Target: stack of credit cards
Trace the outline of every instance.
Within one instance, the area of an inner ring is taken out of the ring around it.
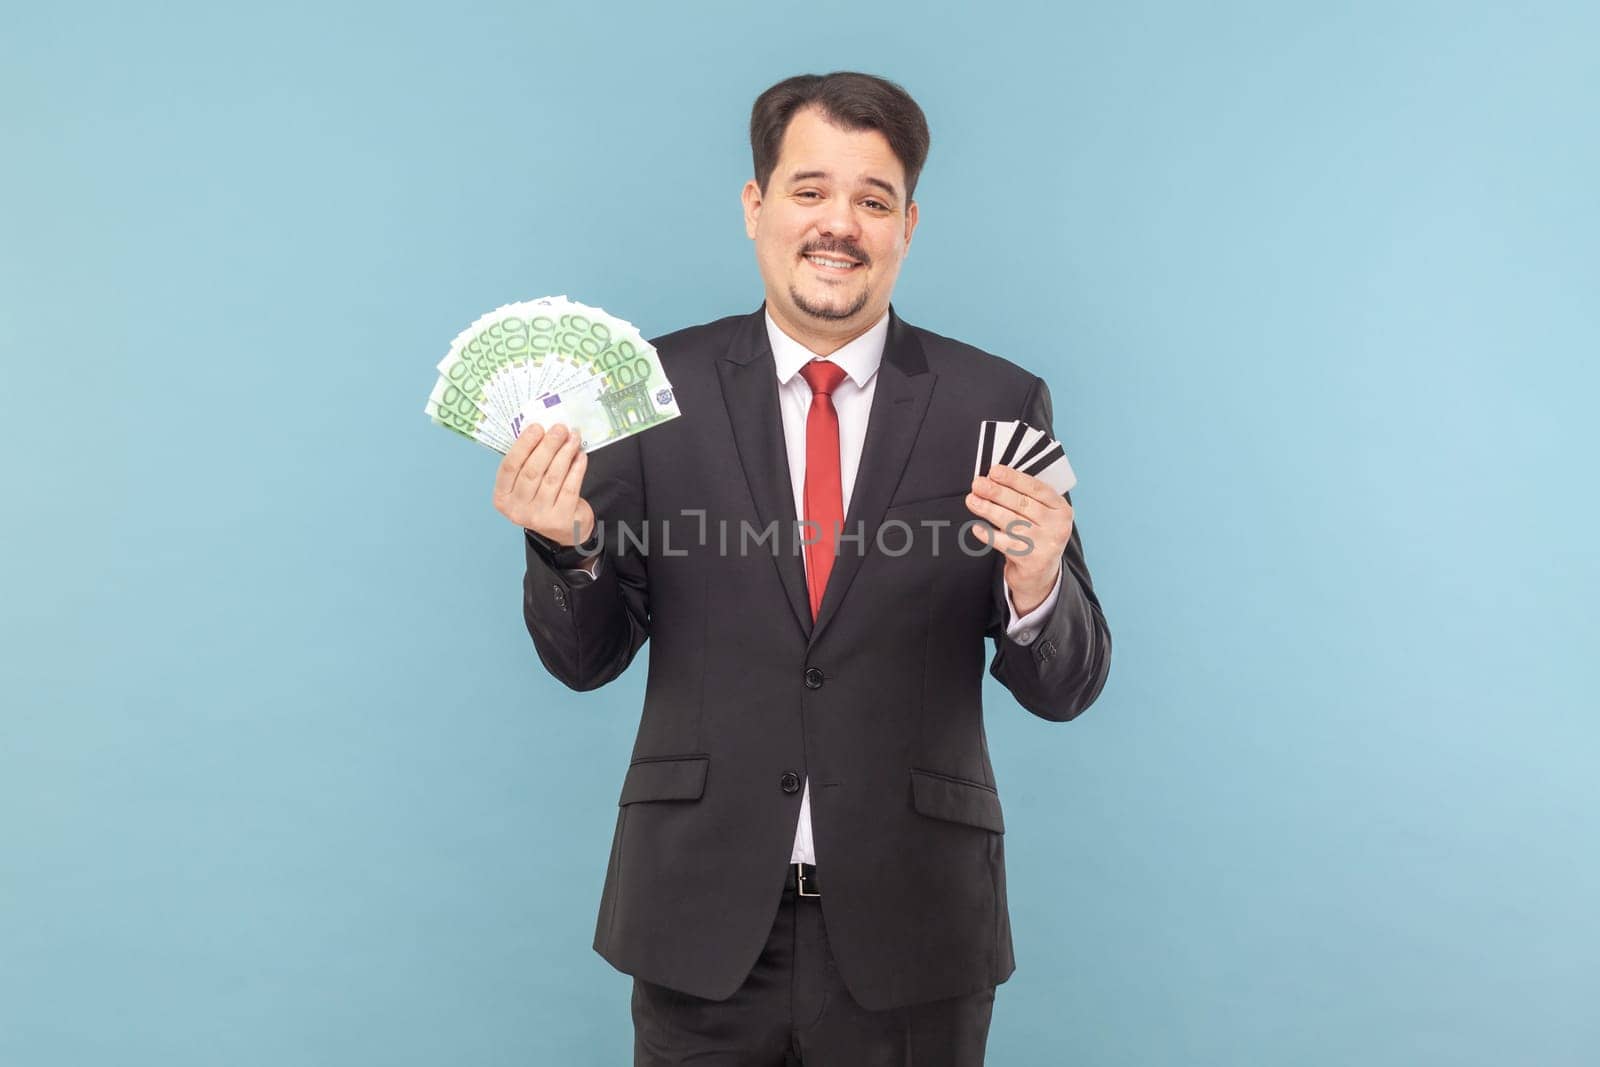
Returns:
[[[1044,432],[1019,421],[985,421],[981,423],[974,477],[986,475],[993,464],[1003,465],[1038,478],[1056,492],[1064,494],[1076,484],[1076,478],[1060,443]]]

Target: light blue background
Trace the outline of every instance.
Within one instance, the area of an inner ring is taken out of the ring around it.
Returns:
[[[894,301],[906,319],[1013,358],[1047,377],[1076,470],[1079,526],[1116,643],[1111,682],[1095,707],[1068,727],[1036,721],[993,686],[987,719],[1006,813],[1018,971],[998,996],[989,1062],[1007,1065],[1580,1066],[1600,1057],[1600,731],[1595,712],[1594,403],[1600,347],[1600,16],[1587,4],[741,5],[338,7],[8,5],[0,40],[0,329],[5,381],[0,754],[0,1061],[9,1067],[614,1064],[629,1062],[628,983],[589,949],[616,798],[642,699],[643,663],[600,693],[573,695],[542,673],[520,620],[520,537],[489,506],[495,457],[430,426],[420,408],[449,338],[495,304],[557,291],[616,310],[652,334],[756,307],[762,292],[735,198],[750,169],[745,127],[755,94],[788,73],[859,67],[898,79],[920,99],[934,130],[918,232]]]

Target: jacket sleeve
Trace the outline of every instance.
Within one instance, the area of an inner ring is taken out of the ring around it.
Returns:
[[[993,573],[994,606],[988,633],[997,643],[990,671],[1026,709],[1044,719],[1063,722],[1072,720],[1092,704],[1104,686],[1110,667],[1111,638],[1085,562],[1080,535],[1081,527],[1075,516],[1071,537],[1063,552],[1060,588],[1054,608],[1031,642],[1025,645],[1006,636],[1005,628],[1009,607],[1003,582],[1004,556],[999,556]],[[1051,397],[1043,379],[1036,379],[1019,418],[1054,437]]]
[[[528,531],[524,534],[526,569],[523,587],[523,615],[540,660],[553,676],[574,690],[594,690],[621,675],[648,638],[650,621],[647,564],[639,545],[644,534],[645,499],[637,434],[591,453],[581,493],[594,510],[602,557],[593,578],[555,559],[547,544]]]

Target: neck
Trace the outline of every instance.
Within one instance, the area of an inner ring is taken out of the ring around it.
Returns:
[[[854,318],[847,322],[842,322],[832,330],[819,330],[810,324],[816,320],[800,323],[790,318],[769,299],[766,305],[766,309],[780,329],[787,335],[818,356],[828,356],[870,330],[882,317],[886,309],[863,319]]]

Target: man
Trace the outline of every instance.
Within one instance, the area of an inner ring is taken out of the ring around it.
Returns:
[[[1070,501],[1030,476],[997,465],[987,477],[969,479],[982,419],[1019,419],[1053,434],[1050,396],[1043,380],[1002,359],[903,322],[888,301],[919,217],[913,191],[929,145],[923,112],[899,86],[861,73],[788,78],[757,98],[750,123],[755,175],[741,195],[765,290],[764,307],[655,340],[683,416],[586,456],[563,427],[528,429],[497,471],[495,507],[527,531],[524,611],[539,658],[567,686],[586,691],[616,678],[650,639],[649,674],[639,733],[622,789],[594,948],[634,980],[635,1064],[981,1064],[996,988],[1014,969],[1005,887],[1002,814],[984,734],[980,699],[986,638],[997,644],[990,671],[1036,716],[1067,722],[1094,702],[1109,671],[1110,637],[1087,571]]]

